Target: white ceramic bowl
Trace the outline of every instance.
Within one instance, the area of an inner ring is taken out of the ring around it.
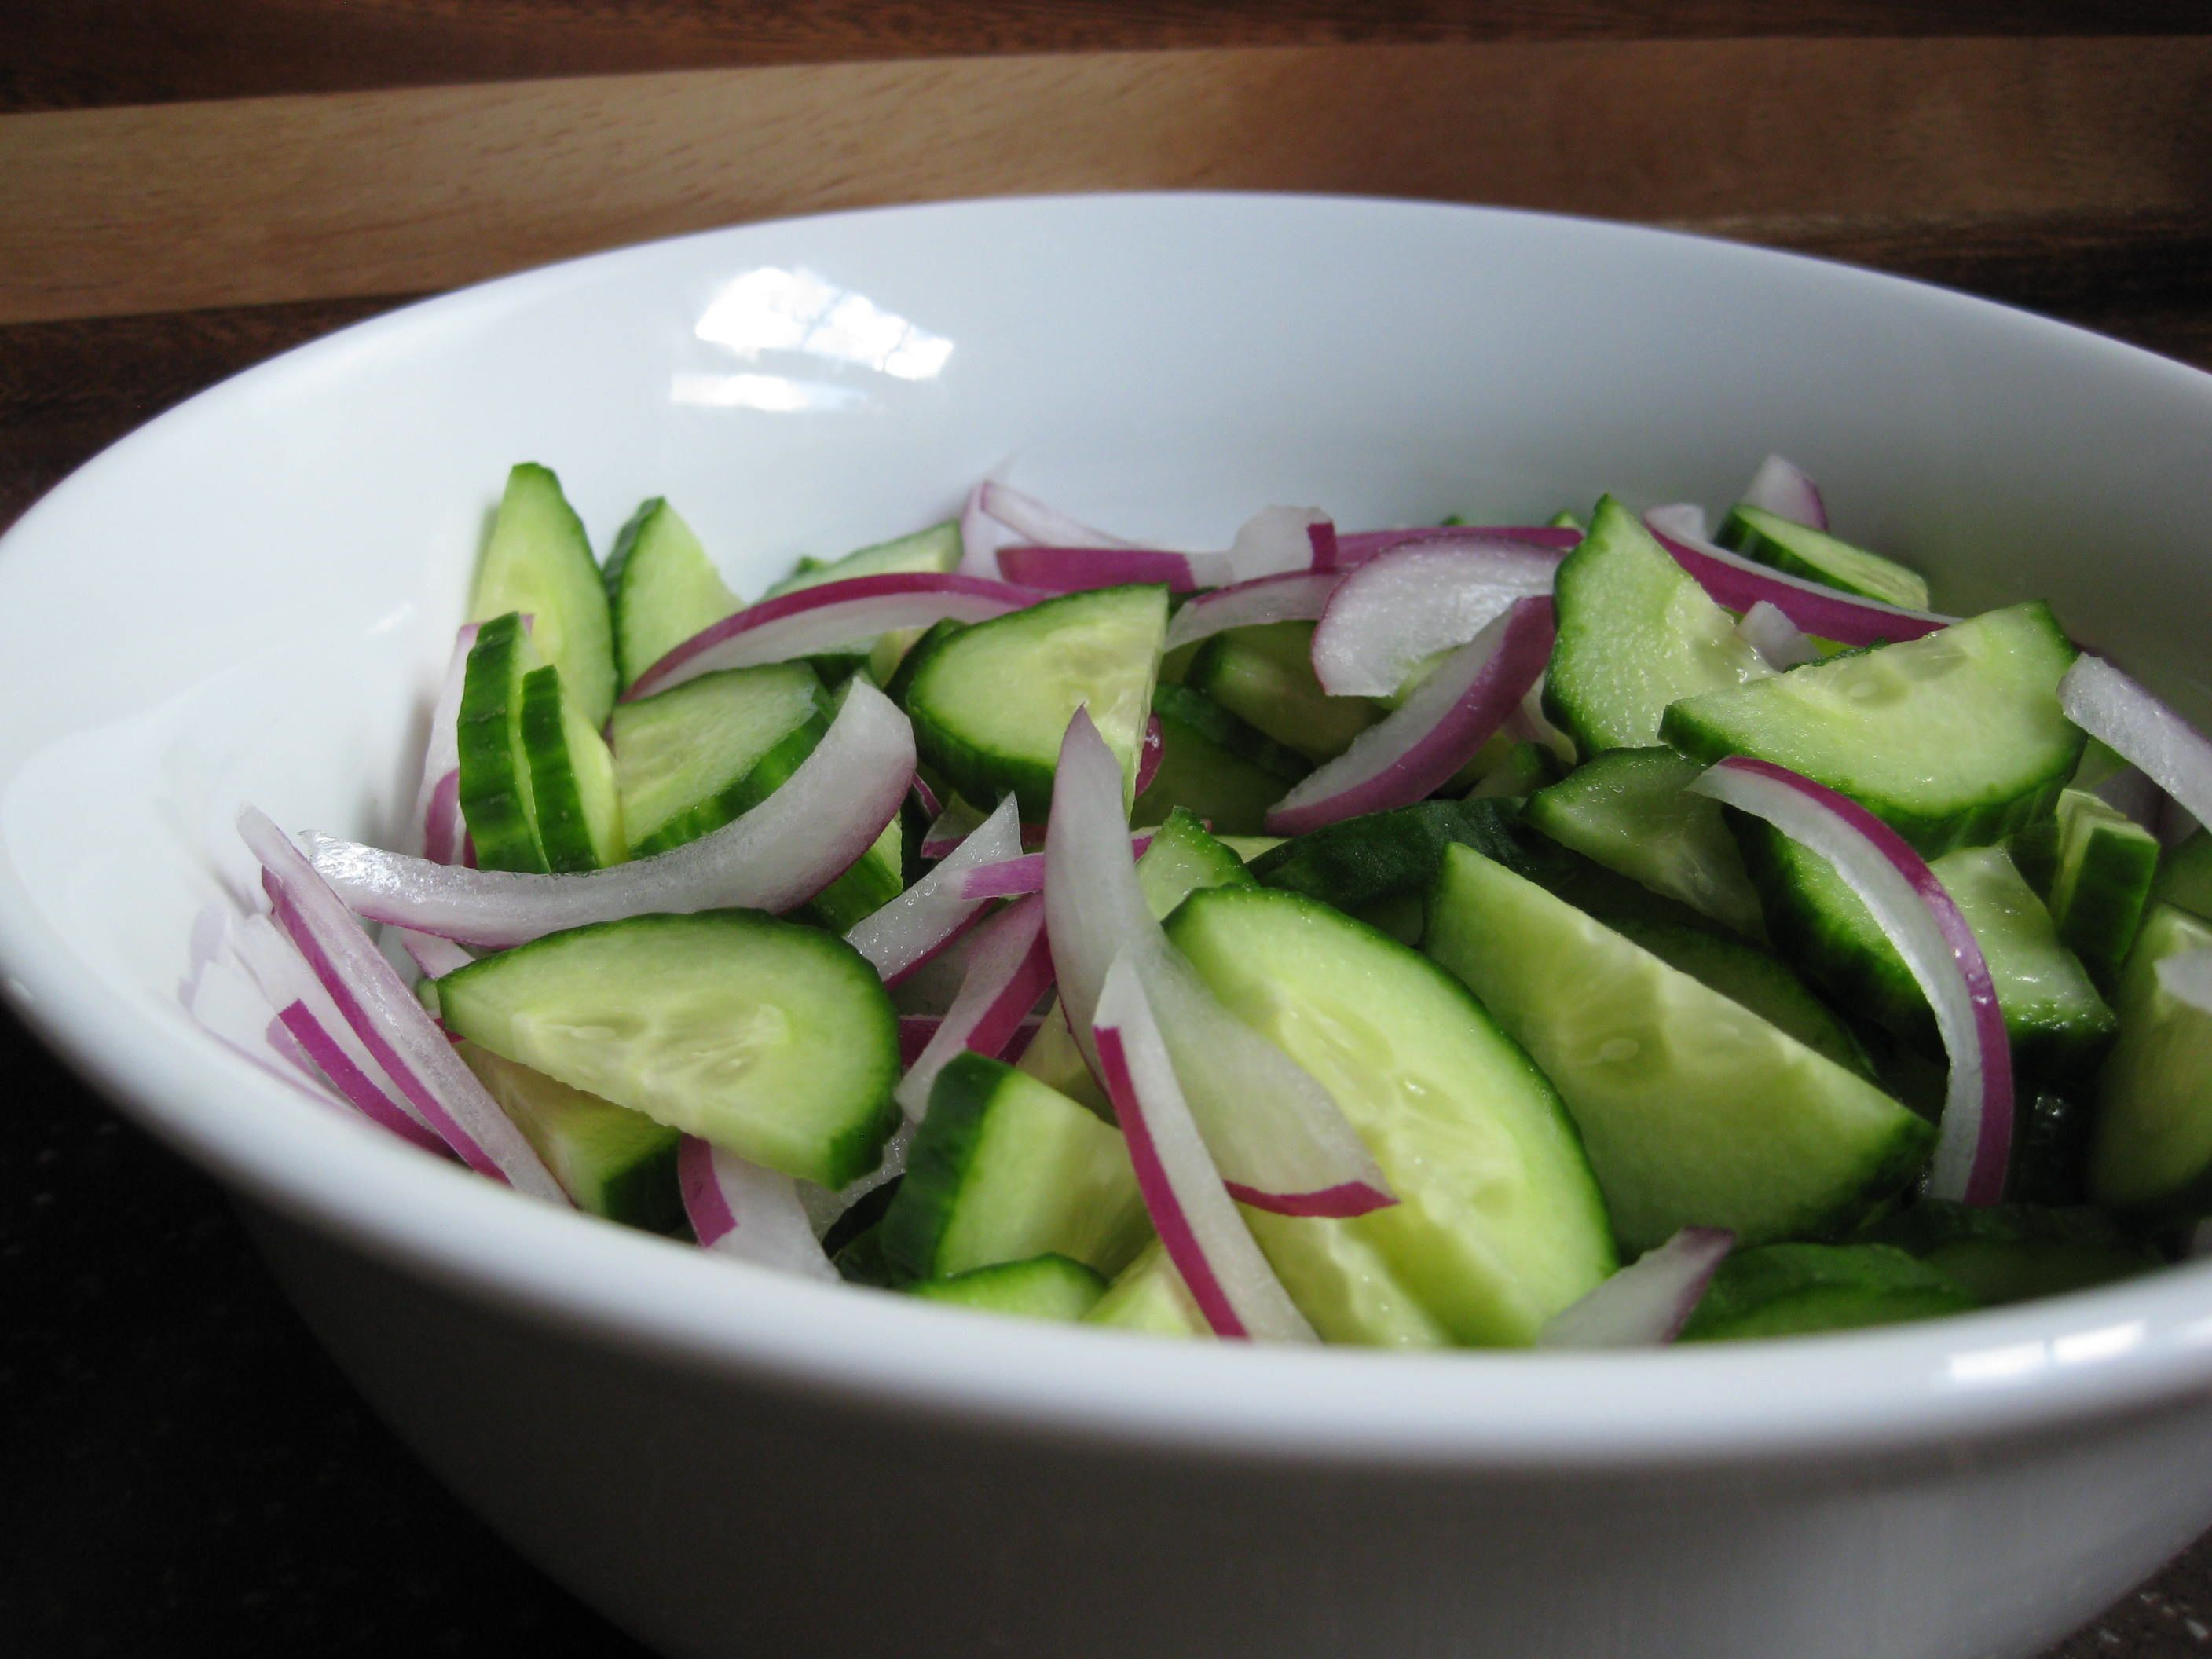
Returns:
[[[247,884],[229,817],[249,797],[288,824],[388,835],[409,796],[428,693],[504,468],[524,457],[555,465],[600,544],[643,495],[671,495],[747,592],[803,551],[833,553],[948,513],[969,480],[1014,455],[1015,480],[1097,521],[1205,544],[1265,501],[1319,502],[1349,524],[1536,516],[1598,492],[1722,502],[1770,447],[1810,467],[1854,536],[1911,550],[1954,607],[2045,593],[2080,634],[2151,667],[2202,713],[2203,488],[2212,473],[2212,379],[2103,339],[1941,291],[1765,252],[1601,224],[1388,202],[1187,196],[975,203],[768,224],[612,253],[457,294],[348,331],[210,391],[113,448],[35,507],[0,550],[0,981],[21,1013],[132,1117],[238,1193],[283,1285],[371,1401],[460,1494],[547,1570],[641,1637],[680,1655],[1631,1656],[1812,1659],[2025,1654],[2098,1607],[2212,1520],[2212,1267],[2011,1310],[1868,1334],[1618,1357],[1264,1352],[995,1320],[769,1275],[524,1200],[314,1107],[191,1025],[178,1006],[197,916]]]

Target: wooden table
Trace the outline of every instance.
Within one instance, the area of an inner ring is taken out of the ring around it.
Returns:
[[[1343,191],[1521,205],[1643,220],[1826,254],[1972,289],[2212,367],[2212,12],[2203,0],[2089,6],[2051,0],[1821,0],[1782,8],[1747,0],[550,0],[494,7],[451,0],[83,0],[0,8],[0,526],[104,444],[199,387],[288,346],[421,294],[622,241],[772,215],[930,197],[1163,186]],[[517,1560],[435,1488],[362,1408],[270,1291],[216,1190],[110,1117],[10,1025],[0,1030],[13,1106],[0,1124],[0,1615],[27,1653],[166,1653],[211,1637],[238,1650],[623,1656],[636,1650]],[[2168,1659],[2212,1646],[2212,1542],[2056,1650],[2069,1659]]]

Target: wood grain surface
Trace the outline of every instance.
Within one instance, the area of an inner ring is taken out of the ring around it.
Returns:
[[[904,200],[1027,191],[1195,187],[1347,191],[1501,204],[1664,223],[1850,260],[2027,305],[2212,368],[2212,0],[0,0],[0,528],[91,453],[177,400],[269,355],[416,295],[613,244],[749,219]],[[83,1620],[123,1580],[70,1547],[0,1560],[0,1609],[24,1606],[7,1573],[29,1559],[76,1650],[176,1650],[256,1604],[285,1609],[306,1651],[504,1650],[500,1632],[528,1629],[538,1659],[634,1651],[532,1575],[417,1476],[376,1534],[315,1534],[298,1571],[349,1569],[348,1548],[382,1549],[430,1588],[410,1613],[383,1595],[228,1584],[197,1600],[175,1589],[139,1623]],[[171,1353],[106,1347],[109,1395],[57,1374],[46,1397],[70,1425],[33,1464],[29,1496],[79,1491],[78,1434],[112,1444],[108,1479],[148,1482],[176,1514],[198,1509],[200,1488],[144,1430],[137,1402],[168,1383]],[[134,1263],[146,1308],[220,1295],[254,1307],[242,1376],[306,1376],[333,1410],[350,1397],[301,1334],[273,1331],[270,1295],[211,1188],[189,1176],[172,1194],[173,1226],[228,1243],[189,1276]],[[2212,1648],[2212,1540],[2063,1644],[2052,1659],[2177,1659]],[[95,1241],[122,1166],[151,1186],[165,1155],[63,1133],[0,1171],[63,1169],[26,1202],[76,1191]],[[0,1214],[0,1267],[82,1285],[84,1243],[24,1258]],[[405,1454],[369,1432],[337,1479],[410,1477]],[[97,1110],[51,1069],[31,1074],[52,1122],[73,1124]],[[130,1583],[179,1571],[162,1525],[139,1529]],[[291,1529],[274,1520],[260,1534],[216,1531],[208,1561],[282,1547]],[[189,1431],[207,1466],[238,1429],[205,1402]],[[319,1506],[329,1472],[265,1487],[271,1503]],[[80,1338],[34,1318],[22,1352],[59,1352]],[[0,1278],[10,1308],[94,1306],[76,1294],[18,1295]],[[246,1454],[282,1462],[301,1443],[272,1427]],[[0,1017],[0,1060],[28,1043]]]
[[[965,55],[1375,42],[1878,36],[2040,36],[2202,33],[2212,28],[2212,9],[2201,0],[18,0],[0,9],[0,110],[45,109],[672,70]]]

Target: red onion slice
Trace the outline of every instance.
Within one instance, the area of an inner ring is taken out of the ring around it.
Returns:
[[[1337,533],[1339,566],[1349,568],[1402,547],[1434,540],[1474,536],[1493,538],[1564,552],[1579,544],[1583,532],[1571,526],[1429,526],[1387,530]]]
[[[1024,898],[990,920],[978,932],[969,955],[968,973],[954,1001],[920,1054],[912,1060],[894,1095],[911,1121],[920,1122],[927,1109],[930,1092],[942,1067],[964,1049],[995,1058],[1004,1053],[1054,981],[1042,898]]]
[[[912,1067],[950,1016],[946,1015],[902,1014],[899,1018],[899,1041],[902,1068]],[[1018,1058],[1033,1039],[1043,1021],[1031,1015],[1022,1019],[996,1056],[1012,1062]]]
[[[1741,612],[1764,599],[1772,603],[1804,632],[1850,646],[1865,646],[1920,637],[1953,623],[1958,617],[1893,606],[1790,575],[1759,564],[1705,538],[1701,526],[1689,524],[1680,507],[1656,508],[1644,515],[1646,526],[1668,553],[1723,607]]]
[[[1811,477],[1784,457],[1771,453],[1766,456],[1741,497],[1748,505],[1816,530],[1828,531],[1828,520],[1821,494]]]
[[[240,833],[263,866],[264,885],[275,906],[276,920],[378,1065],[427,1124],[471,1167],[531,1194],[567,1205],[567,1196],[515,1126],[480,1084],[388,960],[374,947],[343,902],[279,827],[250,805],[239,817]]]
[[[962,887],[972,870],[1020,856],[1017,799],[1010,794],[975,831],[914,885],[854,926],[845,939],[874,966],[888,985],[895,985],[936,956],[982,916],[988,900],[967,896]]]
[[[1338,569],[1340,561],[1340,552],[1336,529],[1333,520],[1324,519],[1308,526],[1310,570],[1316,572],[1334,572]]]
[[[1019,543],[1000,549],[999,562],[1008,580],[1042,592],[1061,593],[1132,584],[1163,584],[1176,593],[1219,586],[1234,579],[1232,571],[1222,555],[1126,547],[1049,546]]]
[[[1019,897],[1043,891],[1046,864],[1043,853],[1024,853],[1013,857],[970,868],[961,880],[962,896],[972,899]],[[1151,831],[1132,833],[1129,849],[1133,858],[1141,858],[1155,836]]]
[[[445,1156],[447,1150],[420,1112],[411,1106],[347,1020],[335,1000],[298,951],[266,915],[256,915],[240,920],[230,931],[228,943],[275,1011],[282,1027],[349,1103],[386,1130]]]
[[[1735,1245],[1735,1234],[1723,1230],[1687,1227],[1614,1274],[1548,1321],[1537,1336],[1539,1348],[1587,1349],[1662,1346],[1674,1341],[1705,1294],[1716,1271]]]
[[[1267,833],[1290,836],[1362,814],[1406,805],[1426,798],[1457,772],[1519,708],[1548,662],[1555,630],[1550,598],[1523,598],[1450,657],[1391,714],[1358,736],[1343,755],[1319,768],[1291,790],[1265,817]]]
[[[403,927],[392,930],[418,969],[428,978],[437,979],[477,960],[472,954],[448,939]]]
[[[1549,595],[1562,555],[1556,550],[1483,532],[1452,532],[1403,544],[1366,562],[1343,577],[1331,594],[1313,636],[1311,656],[1316,677],[1329,695],[1387,696],[1397,690],[1417,665],[1437,653],[1471,641],[1518,599]]]
[[[1229,549],[1220,556],[1228,569],[1224,580],[1251,580],[1272,575],[1310,571],[1318,568],[1316,532],[1325,529],[1333,559],[1335,539],[1333,520],[1318,508],[1270,506],[1254,514],[1238,528]]]
[[[2013,1135],[2014,1082],[2008,1034],[1986,961],[1970,926],[1923,860],[1898,834],[1855,800],[1793,771],[1765,761],[1735,756],[1714,765],[1688,787],[1766,821],[1833,866],[1905,962],[1934,1012],[1952,1067],[1928,1189],[1932,1196],[1978,1206],[2002,1199]]]
[[[1128,549],[1139,544],[1091,526],[1033,497],[988,478],[979,486],[978,503],[981,512],[1030,543],[1048,546],[1073,546]]]
[[[453,863],[459,854],[461,822],[458,801],[458,720],[468,658],[480,626],[471,622],[459,629],[446,674],[431,711],[422,774],[410,821],[424,856],[437,863]]]
[[[1396,1202],[1376,1160],[1324,1088],[1276,1046],[1222,1006],[1153,920],[1136,876],[1117,763],[1086,714],[1079,709],[1063,744],[1047,836],[1043,892],[1048,934],[1061,1000],[1079,1048],[1095,1069],[1098,1063],[1091,1026],[1107,969],[1116,957],[1127,954],[1164,1030],[1179,1076],[1214,1155],[1241,1200],[1277,1213],[1353,1216]]]
[[[794,908],[835,880],[872,844],[904,797],[915,763],[914,736],[906,717],[874,687],[855,679],[829,731],[789,779],[763,802],[715,832],[652,857],[578,875],[487,872],[447,866],[319,835],[307,837],[316,868],[357,915],[489,949],[504,949],[554,932],[632,915],[740,907],[781,912]]]
[[[942,814],[943,806],[934,792],[926,780],[917,772],[911,782],[910,792],[917,809],[926,818],[933,821]]]
[[[1215,1334],[1225,1338],[1308,1341],[1317,1340],[1250,1235],[1224,1185],[1190,1112],[1137,973],[1126,958],[1117,958],[1104,977],[1093,1028],[1103,1081],[1125,1136],[1140,1194],[1167,1253]]]
[[[926,628],[947,618],[970,623],[983,621],[1033,605],[1040,596],[1030,590],[955,573],[912,572],[863,576],[823,583],[767,599],[722,619],[675,647],[645,671],[622,696],[630,702],[716,671],[792,659],[836,649],[894,630]]]
[[[1737,631],[1778,673],[1818,659],[1821,653],[1808,635],[1798,629],[1780,609],[1766,599],[1760,599],[1746,612],[1739,623]]]
[[[677,1162],[679,1188],[688,1219],[702,1248],[775,1270],[836,1282],[839,1277],[821,1248],[791,1177],[761,1167],[692,1135],[680,1141]]]
[[[1229,629],[1292,620],[1319,619],[1339,579],[1334,570],[1294,572],[1243,581],[1199,595],[1182,606],[1171,620],[1165,639],[1165,650],[1173,651]]]
[[[2076,659],[2059,684],[2060,706],[2069,720],[2107,745],[2145,775],[2200,823],[2212,823],[2212,744],[2147,689],[2101,658],[2085,653]]]

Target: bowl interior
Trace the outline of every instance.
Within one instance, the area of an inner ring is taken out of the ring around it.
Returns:
[[[948,515],[988,469],[1099,524],[1186,545],[1221,544],[1250,509],[1272,501],[1323,506],[1347,527],[1469,518],[1525,522],[1611,490],[1638,505],[1687,497],[1723,506],[1767,450],[1789,453],[1822,481],[1842,532],[1929,569],[1946,609],[2047,596],[2078,635],[2128,659],[2198,715],[2212,711],[2198,630],[2212,583],[2196,526],[2212,447],[2212,379],[2101,339],[1937,290],[1785,256],[1600,223],[1408,204],[1309,198],[1138,197],[956,204],[763,225],[621,252],[486,286],[362,325],[225,384],[118,445],[34,508],[0,548],[0,966],[26,1015],[158,1131],[269,1201],[443,1274],[577,1310],[600,1293],[678,1346],[713,1322],[696,1298],[725,1298],[724,1357],[818,1367],[857,1322],[894,1347],[938,1317],[712,1267],[681,1251],[521,1205],[314,1109],[190,1024],[179,1005],[210,907],[239,903],[252,872],[229,824],[244,799],[290,825],[392,839],[410,800],[427,706],[506,467],[526,458],[554,466],[600,548],[645,495],[677,502],[739,592],[755,594],[802,553],[830,556]],[[1905,1334],[1851,1342],[1916,1390],[1944,1387],[1960,1346],[2051,1340],[2051,1312],[1959,1322],[1970,1338]],[[1023,1328],[981,1340],[1017,1370],[998,1395],[1017,1396],[1066,1339]],[[2159,1290],[2069,1300],[2085,1329],[2139,1316]],[[2191,1310],[2165,1304],[2132,1353],[2166,1342]],[[1139,1348],[1133,1366],[1216,1364]]]

